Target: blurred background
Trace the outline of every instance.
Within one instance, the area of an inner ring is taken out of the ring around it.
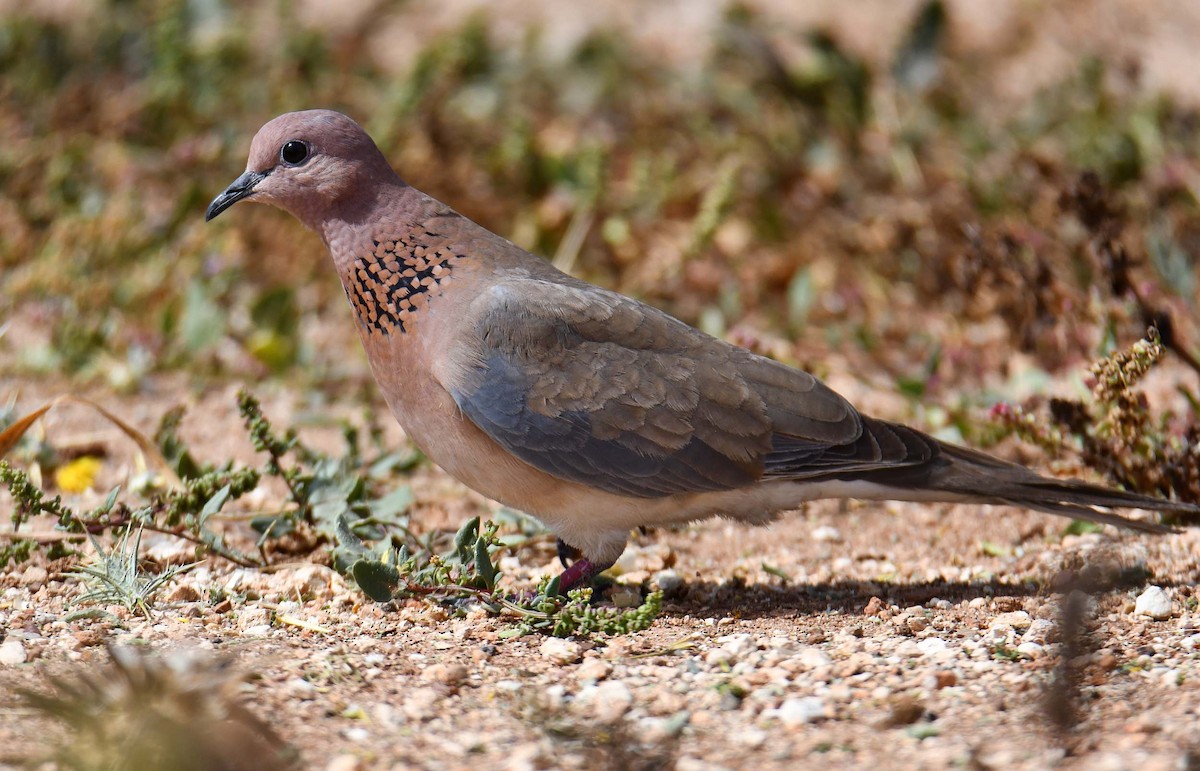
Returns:
[[[712,333],[831,378],[862,380],[883,413],[961,434],[968,407],[1025,395],[1144,333],[1147,302],[1172,317],[1180,346],[1194,345],[1200,236],[1200,5],[1167,1],[859,2],[519,2],[319,0],[3,0],[0,17],[0,384],[47,389],[61,381],[137,395],[164,372],[188,375],[165,389],[272,376],[318,391],[371,393],[370,380],[338,283],[319,240],[281,212],[251,206],[206,226],[204,205],[243,169],[250,139],[260,124],[284,110],[329,106],[361,121],[407,181],[576,275],[652,302]],[[1099,226],[1127,247],[1128,265],[1116,266],[1093,246]],[[1085,198],[1112,215],[1089,223]],[[945,413],[920,410],[933,402],[950,405]]]

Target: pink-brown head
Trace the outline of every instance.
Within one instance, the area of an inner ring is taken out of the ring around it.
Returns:
[[[402,184],[372,140],[356,122],[341,113],[329,110],[311,110],[283,114],[266,123],[253,139],[245,172],[211,202],[206,212],[206,221],[211,220],[238,201],[245,199],[272,204],[290,213],[311,228],[320,230],[322,223],[332,216],[344,216],[346,208],[369,205],[369,198],[381,184]]]

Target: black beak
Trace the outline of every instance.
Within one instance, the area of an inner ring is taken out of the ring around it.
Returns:
[[[248,197],[253,193],[255,186],[267,176],[270,172],[258,172],[246,171],[233,182],[209,204],[205,216],[205,222],[210,221],[224,211],[240,200]]]

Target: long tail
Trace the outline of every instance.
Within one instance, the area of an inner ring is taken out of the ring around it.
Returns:
[[[1042,476],[1024,467],[966,448],[939,442],[939,457],[933,461],[925,482],[928,488],[979,501],[1014,505],[1060,515],[1152,533],[1172,532],[1173,528],[1156,523],[1131,519],[1112,512],[1112,508],[1128,508],[1200,516],[1200,506],[1108,488],[1073,479],[1056,479]]]

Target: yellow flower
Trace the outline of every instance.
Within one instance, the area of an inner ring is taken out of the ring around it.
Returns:
[[[92,488],[97,474],[103,465],[97,457],[83,456],[58,468],[55,474],[55,482],[62,491],[73,493],[80,493]]]

